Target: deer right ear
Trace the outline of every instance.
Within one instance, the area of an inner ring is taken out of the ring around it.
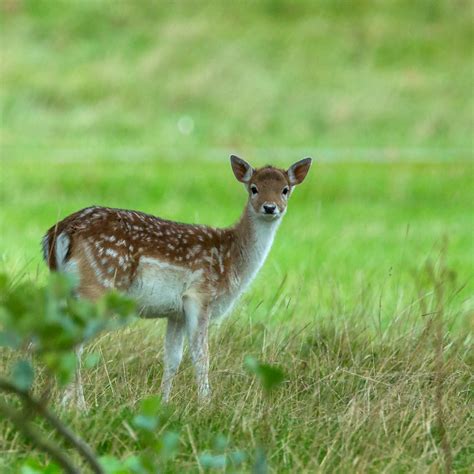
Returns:
[[[231,155],[230,158],[232,168],[235,176],[237,180],[243,183],[247,184],[250,180],[253,174],[253,169],[247,162],[240,158],[234,155]]]
[[[306,176],[310,168],[312,162],[312,158],[306,158],[293,164],[287,171],[288,176],[291,186],[294,186],[302,183]]]

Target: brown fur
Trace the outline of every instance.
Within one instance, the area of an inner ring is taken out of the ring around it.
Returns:
[[[90,207],[77,212],[67,217],[50,228],[47,233],[52,249],[58,235],[65,231],[71,241],[67,260],[73,259],[79,263],[80,285],[78,291],[81,296],[95,299],[109,289],[98,280],[87,255],[87,248],[92,250],[95,263],[100,271],[111,281],[114,287],[120,290],[126,290],[133,280],[141,256],[156,258],[168,263],[196,270],[206,264],[208,271],[210,265],[216,273],[221,273],[218,260],[209,263],[201,258],[213,248],[220,249],[224,256],[223,261],[224,268],[229,268],[232,254],[228,254],[235,238],[231,229],[217,229],[210,227],[185,224],[164,220],[142,212],[100,207]],[[57,269],[54,253],[50,249],[48,263],[51,270]],[[108,255],[107,250],[112,250],[115,255]]]
[[[238,224],[231,228],[221,229],[206,226],[186,224],[165,220],[142,212],[94,206],[76,212],[57,223],[48,230],[49,248],[47,261],[51,270],[57,270],[58,266],[53,250],[58,236],[65,231],[71,242],[65,261],[73,259],[78,263],[80,278],[79,295],[91,299],[97,299],[112,287],[121,290],[127,290],[133,281],[141,256],[150,257],[175,265],[184,266],[194,271],[202,268],[207,276],[205,292],[212,286],[215,294],[228,288],[233,268],[238,265],[243,250],[251,240],[248,213],[244,213]],[[257,213],[265,202],[271,202],[277,205],[280,212],[284,212],[291,189],[290,179],[286,170],[267,166],[253,171],[251,178],[246,184],[249,195],[249,203]],[[94,266],[110,284],[105,285],[97,276]],[[233,167],[237,177],[243,176],[245,170]],[[251,189],[255,185],[259,193],[253,196]],[[281,193],[286,186],[289,190],[286,196]],[[218,255],[211,255],[213,249],[217,249]]]
[[[282,191],[286,186],[290,189],[291,188],[289,178],[286,170],[275,168],[271,166],[267,166],[263,168],[255,170],[249,183],[249,189],[253,185],[257,185],[258,193],[256,199],[251,200],[253,207],[257,212],[265,202],[274,202],[282,213],[286,207],[287,200],[282,193]]]

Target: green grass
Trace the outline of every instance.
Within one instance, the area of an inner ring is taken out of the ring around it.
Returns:
[[[202,407],[197,403],[191,363],[186,357],[176,380],[171,407],[171,420],[165,427],[181,433],[178,458],[168,464],[167,472],[203,472],[198,467],[197,454],[213,449],[218,434],[229,437],[229,450],[241,449],[248,453],[248,460],[239,472],[250,472],[255,454],[262,446],[266,451],[270,472],[443,472],[445,456],[441,447],[442,429],[446,430],[455,471],[467,473],[472,465],[472,415],[470,411],[473,355],[470,337],[445,334],[444,339],[444,362],[438,363],[434,348],[439,344],[435,330],[440,320],[431,316],[420,317],[423,308],[431,315],[438,306],[430,295],[422,305],[415,305],[407,312],[412,326],[396,324],[388,334],[371,335],[361,318],[349,317],[342,324],[322,323],[286,330],[234,319],[212,334],[210,346],[212,357],[210,377],[214,390],[211,405]],[[90,409],[88,413],[60,410],[58,391],[52,392],[52,405],[72,428],[88,440],[99,455],[107,454],[125,458],[138,448],[131,419],[139,401],[158,392],[162,373],[160,361],[162,333],[154,322],[139,322],[124,330],[103,336],[89,345],[88,350],[100,354],[101,360],[97,368],[84,371],[86,396]],[[286,374],[282,386],[266,397],[254,378],[243,369],[244,354],[250,354],[282,368]],[[29,456],[29,448],[8,423],[0,422],[3,465],[15,473],[22,460]],[[436,396],[438,387],[442,390],[441,408]],[[1,364],[6,364],[12,357],[3,353]],[[422,331],[417,329],[421,319],[427,321]],[[445,420],[439,422],[439,413]]]
[[[33,0],[21,2],[3,1],[2,30],[2,76],[3,144],[10,153],[28,155],[39,145],[43,154],[86,153],[82,148],[97,147],[110,156],[114,147],[139,147],[150,157],[158,150],[172,150],[176,154],[192,154],[197,147],[252,149],[323,148],[348,153],[347,148],[386,148],[397,154],[397,148],[428,149],[428,154],[451,158],[455,152],[469,156],[473,122],[471,1],[390,0],[386,2],[368,1],[290,1],[192,2],[111,2],[107,8],[101,1],[74,2]],[[177,125],[181,117],[190,117],[194,123],[192,134],[181,133]]]
[[[401,313],[418,294],[414,276],[429,258],[435,262],[446,238],[448,265],[453,270],[454,286],[462,288],[453,301],[456,309],[472,309],[474,253],[472,211],[472,167],[470,163],[404,164],[321,164],[316,161],[307,180],[295,192],[267,263],[243,303],[247,313],[254,320],[275,324],[343,317],[351,313],[354,303],[364,302],[370,324],[389,323],[394,314]],[[3,196],[4,202],[0,216],[3,230],[3,258],[7,267],[45,274],[46,269],[41,259],[39,243],[45,230],[59,219],[78,209],[94,204],[137,209],[180,221],[225,226],[237,221],[245,202],[245,191],[233,176],[226,156],[220,161],[185,161],[187,178],[183,179],[183,163],[174,161],[112,162],[96,160],[93,167],[86,163],[59,163],[43,160],[41,166],[34,160],[8,161],[4,174]]]
[[[193,443],[199,452],[211,449],[217,432],[230,437],[232,449],[245,449],[252,458],[260,445],[266,448],[271,472],[380,472],[438,472],[444,467],[435,391],[438,366],[434,354],[437,307],[430,270],[445,258],[444,347],[443,386],[444,412],[450,414],[446,425],[456,471],[466,472],[472,460],[469,414],[472,350],[473,243],[472,238],[472,169],[469,163],[450,162],[431,164],[316,164],[306,182],[292,195],[289,210],[264,269],[223,328],[214,328],[211,341],[213,400],[209,409],[197,405],[190,361],[186,361],[175,385],[171,424],[181,432],[181,453],[169,467],[170,472],[198,472]],[[40,257],[39,241],[43,231],[59,217],[90,203],[136,208],[179,220],[228,225],[238,217],[246,198],[243,188],[234,180],[228,161],[123,161],[65,162],[25,160],[8,162],[4,175],[1,217],[4,267],[12,273],[43,281],[46,271]],[[101,353],[100,367],[85,373],[86,399],[92,411],[86,415],[70,413],[63,415],[101,454],[129,455],[136,447],[126,423],[139,400],[160,390],[163,322],[146,321],[98,339],[87,350]],[[282,367],[287,375],[284,386],[267,399],[242,366],[246,353]],[[16,466],[29,450],[6,423],[0,423],[0,436],[7,465]],[[11,356],[5,356],[0,365],[5,367]],[[57,392],[52,399],[56,409],[59,398]]]
[[[440,472],[444,466],[435,383],[441,369],[445,422],[456,471],[467,472],[473,460],[469,413],[471,392],[474,243],[472,137],[472,3],[465,1],[331,1],[188,2],[155,6],[150,2],[56,2],[11,0],[0,3],[2,56],[1,85],[0,239],[2,267],[14,275],[43,283],[47,272],[40,256],[40,240],[47,227],[74,210],[93,204],[138,209],[171,219],[227,227],[239,217],[245,201],[244,189],[233,178],[227,156],[233,151],[258,166],[270,162],[283,166],[311,154],[316,161],[305,183],[294,194],[270,255],[255,283],[220,330],[213,329],[211,342],[213,401],[208,409],[197,406],[190,362],[186,360],[175,387],[171,422],[181,429],[181,452],[169,472],[198,472],[195,452],[210,448],[217,432],[230,436],[232,447],[249,450],[251,457],[259,445],[267,448],[270,472]],[[137,447],[125,422],[139,400],[159,390],[163,322],[142,321],[125,330],[105,335],[87,349],[101,352],[101,364],[84,375],[90,414],[64,413],[65,418],[101,453],[129,454]],[[267,399],[241,365],[246,353],[282,367],[287,375],[284,385]],[[0,424],[0,458],[14,473],[30,449],[3,420]],[[444,366],[435,361],[437,301],[432,269],[439,269],[444,265]],[[0,353],[0,371],[12,355]]]

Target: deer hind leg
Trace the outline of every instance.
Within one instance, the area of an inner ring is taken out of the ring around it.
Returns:
[[[198,389],[198,397],[201,402],[209,402],[211,393],[208,377],[209,367],[208,333],[209,319],[209,313],[205,304],[201,301],[197,295],[187,294],[183,298],[186,326],[189,342],[190,351],[195,370]]]
[[[82,366],[81,360],[84,347],[82,343],[75,348],[76,360],[76,366],[74,380],[66,387],[60,404],[64,407],[72,406],[81,411],[87,411],[87,407],[84,395],[82,380],[81,366]],[[107,291],[106,288],[98,286],[84,284],[81,273],[81,278],[77,287],[74,292],[74,296],[77,298],[87,299],[91,301],[95,301]]]
[[[65,390],[60,404],[64,407],[70,406],[74,406],[82,411],[86,411],[87,408],[84,396],[81,373],[81,358],[83,350],[83,346],[82,344],[76,348],[75,352],[76,354],[77,362],[75,374],[74,381],[67,386]]]
[[[165,339],[164,364],[164,371],[161,385],[161,389],[163,401],[167,402],[169,401],[173,380],[181,362],[183,353],[183,346],[185,330],[185,324],[183,320],[168,318],[167,329]]]
[[[107,292],[108,288],[103,285],[97,270],[92,267],[86,258],[85,247],[81,242],[77,242],[77,245],[71,249],[71,254],[68,262],[63,262],[60,271],[71,275],[76,279],[76,283],[73,294],[75,298],[86,299],[92,301],[96,301]],[[87,406],[85,400],[82,381],[81,368],[81,358],[83,350],[83,344],[80,344],[75,350],[77,360],[74,381],[67,386],[64,392],[61,403],[62,406],[73,406],[82,411],[87,411]],[[69,245],[69,238],[66,243]]]

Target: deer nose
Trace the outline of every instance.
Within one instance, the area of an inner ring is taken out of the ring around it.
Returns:
[[[265,214],[274,214],[276,209],[276,205],[274,204],[264,204],[263,207]]]

